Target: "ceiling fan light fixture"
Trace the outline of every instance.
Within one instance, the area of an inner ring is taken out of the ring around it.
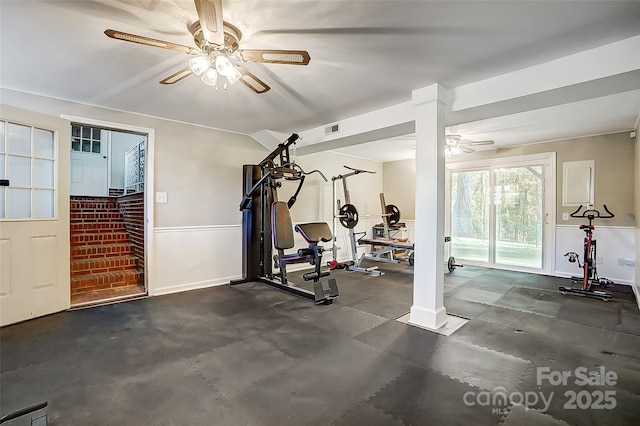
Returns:
[[[222,55],[218,55],[215,60],[215,69],[220,75],[225,77],[229,84],[233,84],[239,80],[243,76],[226,56]],[[226,83],[225,88],[226,90]]]
[[[461,155],[463,152],[459,147],[454,145],[455,146],[446,146],[445,149],[445,155],[446,157],[457,156]]]
[[[189,66],[192,72],[197,75],[201,75],[211,67],[211,63],[208,57],[204,55],[199,55],[189,60]]]
[[[226,56],[222,55],[218,55],[215,60],[215,67],[217,72],[222,76],[229,77],[233,75],[234,68],[232,63]]]
[[[242,75],[234,66],[232,74],[227,76],[227,80],[228,80],[230,84],[233,84],[239,80],[242,76]]]
[[[214,68],[208,68],[203,74],[202,72],[201,80],[206,84],[212,86],[216,86],[217,89],[217,84],[218,74]]]
[[[297,65],[308,65],[310,58],[309,52],[301,50],[240,49],[240,42],[243,34],[237,27],[223,20],[223,0],[194,0],[198,19],[186,25],[196,47],[192,47],[109,29],[104,32],[107,37],[114,39],[186,53],[190,58],[188,66],[161,80],[159,84],[172,85],[192,74],[198,75],[206,84],[218,87],[218,75],[222,76],[222,84],[225,89],[239,80],[256,93],[260,94],[269,91],[270,87],[243,66],[243,62],[249,62]]]
[[[460,139],[460,135],[445,135],[445,157],[459,156],[463,153],[462,149],[458,145]]]

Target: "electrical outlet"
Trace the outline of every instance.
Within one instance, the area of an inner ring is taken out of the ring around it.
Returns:
[[[564,213],[562,214],[562,218],[564,221],[568,221],[569,219],[569,213]]]
[[[617,266],[624,266],[625,264],[625,259],[621,258],[617,258]]]
[[[596,256],[596,264],[602,265],[603,263],[603,257],[601,256]]]

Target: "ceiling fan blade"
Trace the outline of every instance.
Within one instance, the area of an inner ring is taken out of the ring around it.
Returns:
[[[253,74],[244,68],[238,65],[234,65],[242,75],[240,81],[255,92],[259,94],[265,93],[271,88]]]
[[[224,45],[223,14],[222,16],[222,0],[195,0],[195,3],[203,37],[207,42],[222,46]]]
[[[189,54],[198,52],[194,48],[169,42],[164,41],[118,31],[110,29],[107,29],[104,33],[109,37],[115,39],[161,48],[177,51]]]
[[[495,143],[493,140],[483,140],[479,141],[468,141],[460,142],[466,145],[476,146],[485,145],[491,145]]]
[[[173,84],[178,82],[192,74],[190,67],[187,67],[183,69],[160,81],[160,84]]]
[[[310,58],[308,51],[294,50],[280,50],[240,49],[237,51],[241,56],[244,61],[249,62],[272,63],[281,64],[308,65]]]
[[[394,27],[341,27],[319,28],[300,28],[284,29],[262,30],[255,34],[272,34],[276,35],[287,34],[312,35],[331,35],[342,36],[349,35],[364,36],[368,35],[373,36],[398,35],[423,35],[438,36],[440,35],[449,37],[460,36],[466,37],[471,36],[477,36],[479,32],[477,29],[470,29],[455,27],[438,26],[420,27],[392,26]]]

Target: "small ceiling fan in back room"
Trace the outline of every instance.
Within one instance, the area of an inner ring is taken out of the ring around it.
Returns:
[[[457,156],[466,153],[474,152],[475,150],[470,147],[475,146],[490,145],[494,144],[494,140],[487,140],[475,141],[467,140],[463,139],[461,135],[445,135],[445,155],[448,157],[453,156]]]
[[[223,20],[222,7],[222,0],[194,0],[199,20],[187,27],[194,39],[195,47],[191,47],[110,29],[104,31],[107,36],[114,39],[167,49],[185,53],[190,56],[189,66],[160,81],[161,84],[173,84],[178,82],[192,74],[199,75],[204,83],[217,88],[220,82],[225,89],[231,84],[240,81],[255,92],[259,94],[267,92],[270,88],[267,84],[239,64],[246,62],[253,62],[277,64],[306,65],[310,62],[309,52],[301,50],[282,50],[240,49],[239,45],[242,38],[242,33],[238,28]]]

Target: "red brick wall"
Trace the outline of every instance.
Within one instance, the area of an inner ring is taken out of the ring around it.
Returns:
[[[130,237],[130,241],[133,245],[133,252],[137,259],[140,270],[144,270],[144,193],[138,193],[119,197],[117,200],[117,205],[126,225],[126,230]]]

